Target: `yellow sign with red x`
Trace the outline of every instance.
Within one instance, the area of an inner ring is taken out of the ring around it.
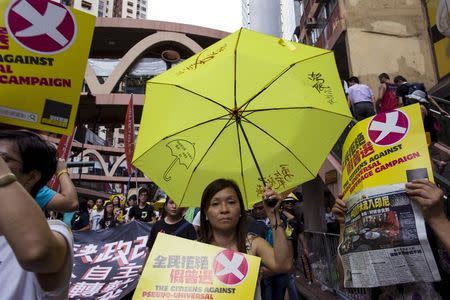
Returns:
[[[133,299],[253,299],[259,270],[260,258],[226,249],[161,233],[157,237],[135,292]]]

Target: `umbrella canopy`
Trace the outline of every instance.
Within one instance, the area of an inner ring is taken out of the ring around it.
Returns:
[[[290,42],[245,29],[241,29],[160,75],[147,82],[145,103],[133,163],[138,168],[154,181],[181,206],[198,206],[204,189],[211,181],[220,178],[233,179],[240,187],[248,207],[261,200],[264,184],[269,184],[277,191],[283,191],[314,178],[337,139],[350,120],[351,116],[336,67],[334,54],[330,51]]]

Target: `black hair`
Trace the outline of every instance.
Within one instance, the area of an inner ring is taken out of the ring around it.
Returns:
[[[79,200],[79,209],[78,207],[79,212],[88,212],[88,209],[87,200],[83,198]]]
[[[140,188],[139,190],[139,194],[138,192],[139,196],[144,193],[145,193],[149,194],[147,189],[145,188]]]
[[[40,178],[32,188],[31,194],[34,198],[38,191],[49,181],[56,171],[57,161],[56,154],[56,150],[54,146],[45,140],[39,135],[27,130],[0,130],[0,140],[7,140],[13,142],[17,147],[22,163],[21,172],[28,173],[34,170],[38,171],[41,176]]]
[[[134,194],[130,196],[127,201],[132,200],[137,201],[137,196]]]
[[[212,229],[210,223],[206,219],[206,211],[208,210],[211,200],[215,194],[222,190],[226,188],[232,188],[236,193],[238,198],[241,214],[238,223],[236,227],[236,235],[237,241],[238,251],[245,253],[246,251],[246,236],[247,238],[246,219],[245,208],[243,198],[238,185],[232,180],[225,179],[217,179],[209,184],[205,189],[203,193],[201,201],[200,226],[200,234],[199,241],[210,244],[212,241],[213,236]]]
[[[359,77],[354,76],[350,77],[347,81],[350,83],[351,82],[359,84],[360,82],[358,78]]]
[[[399,83],[401,82],[399,81],[406,82],[407,82],[406,78],[402,77],[404,76],[399,75],[394,78],[394,83],[398,84]]]
[[[383,73],[379,74],[378,78],[381,80],[382,79],[386,79],[390,80],[390,78],[388,74],[386,73]]]

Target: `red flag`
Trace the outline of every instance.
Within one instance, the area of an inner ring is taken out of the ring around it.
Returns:
[[[75,126],[72,133],[70,136],[64,135],[61,137],[57,148],[57,158],[60,159],[64,159],[66,162],[70,154],[74,137],[74,135],[76,131],[76,127]],[[55,175],[54,175],[49,182],[48,185],[50,188],[56,191],[59,189],[59,181]]]
[[[129,176],[131,176],[133,168],[132,166],[132,162],[134,151],[135,142],[134,119],[133,95],[131,95],[126,114],[125,118],[124,131],[124,143],[127,168]]]

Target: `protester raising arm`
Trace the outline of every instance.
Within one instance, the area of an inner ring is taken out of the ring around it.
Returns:
[[[34,199],[37,193],[50,179],[56,168],[56,152],[53,146],[49,144],[38,135],[32,132],[24,130],[0,130],[0,199],[2,206],[0,213],[0,275],[2,279],[8,278],[7,284],[0,284],[0,295],[4,299],[66,299],[73,262],[73,238],[70,231],[65,224],[58,220],[47,221],[41,210]]]
[[[443,193],[441,189],[426,179],[421,179],[419,180],[415,180],[411,183],[406,183],[406,191],[408,195],[420,205],[425,219],[430,226],[437,237],[443,244],[448,253],[450,253],[450,222],[444,213],[443,206]]]
[[[57,164],[56,175],[60,183],[60,192],[55,194],[45,208],[48,210],[63,212],[76,211],[78,208],[78,199],[76,189],[72,182],[68,171],[66,166],[66,162],[62,159],[59,159]]]
[[[262,264],[273,272],[278,273],[288,272],[292,266],[292,250],[284,230],[280,216],[279,207],[282,200],[281,196],[269,188],[266,187],[264,195],[265,199],[277,199],[277,204],[273,207],[267,206],[264,200],[264,206],[268,218],[269,218],[272,229],[274,246],[272,248],[267,241],[261,238],[256,238],[252,244],[252,251],[255,255],[261,257]]]

